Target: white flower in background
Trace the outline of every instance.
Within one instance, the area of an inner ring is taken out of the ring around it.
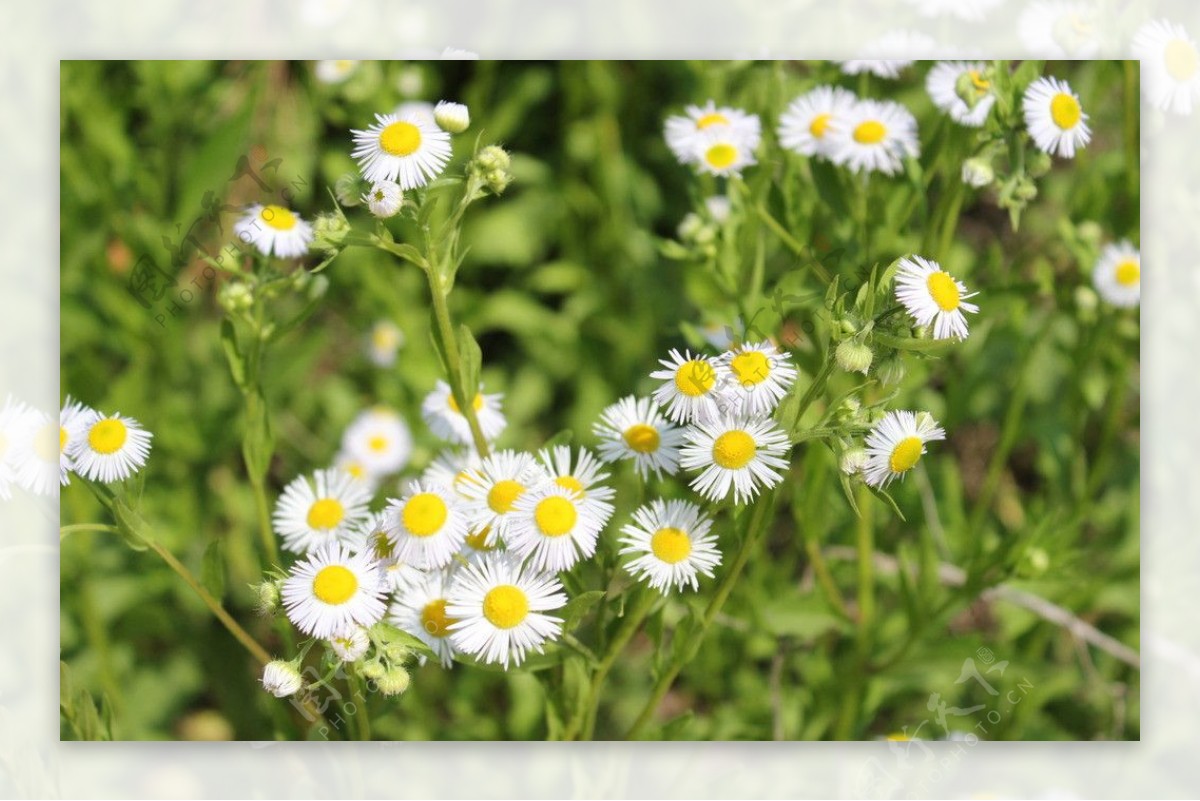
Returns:
[[[978,22],[984,20],[987,13],[1007,0],[906,0],[909,4],[915,7],[921,15],[926,17],[951,16],[970,22]]]
[[[614,488],[599,484],[610,476],[602,470],[600,462],[589,450],[580,447],[573,463],[570,446],[561,445],[549,450],[545,449],[539,452],[537,457],[554,484],[572,491],[590,509],[589,513],[599,519],[601,526],[607,523],[613,512],[612,500],[615,496]]]
[[[410,100],[399,103],[391,113],[403,119],[411,117],[418,117],[432,124],[437,125],[434,116],[435,105],[427,101],[419,100]]]
[[[18,484],[28,492],[38,495],[56,495],[65,476],[59,451],[65,441],[62,425],[56,426],[52,417],[38,409],[30,408],[24,419],[20,436],[12,442],[10,451],[13,476]]]
[[[505,541],[510,550],[527,561],[534,570],[550,572],[568,571],[578,560],[589,558],[595,553],[598,535],[605,522],[592,504],[588,504],[582,496],[573,490],[555,483],[546,483],[523,494],[515,501]]]
[[[355,147],[352,154],[366,180],[373,183],[386,180],[398,182],[403,191],[423,186],[442,172],[451,155],[449,135],[437,127],[430,114],[411,112],[403,116],[395,114],[376,114],[376,123],[366,129],[352,131]]]
[[[415,97],[423,93],[425,86],[425,78],[421,67],[414,64],[402,68],[399,72],[396,79],[396,88],[403,97]]]
[[[552,574],[540,573],[522,567],[519,561],[501,553],[459,570],[449,592],[446,614],[457,622],[450,624],[452,643],[460,651],[474,655],[485,663],[519,666],[530,651],[542,652],[544,643],[560,636],[562,619],[545,613],[562,608],[568,602],[560,583]]]
[[[1083,111],[1078,97],[1066,82],[1055,78],[1040,77],[1030,84],[1023,97],[1023,109],[1025,121],[1030,134],[1039,149],[1049,154],[1070,158],[1074,157],[1076,150],[1085,147],[1090,140],[1091,134],[1087,121],[1090,117]]]
[[[699,494],[715,502],[725,499],[732,489],[735,503],[752,500],[762,488],[771,488],[783,480],[779,470],[787,470],[788,463],[785,457],[790,446],[788,437],[771,418],[739,418],[728,419],[716,424],[697,424],[687,429],[687,443],[682,450],[681,463],[685,469],[702,471],[691,483],[691,488]]]
[[[723,224],[728,220],[732,210],[732,204],[730,198],[726,195],[714,195],[704,199],[705,207],[712,220],[718,224]]]
[[[713,520],[702,514],[699,507],[687,501],[658,499],[634,511],[632,522],[622,527],[621,554],[636,554],[624,567],[634,578],[645,581],[653,588],[665,594],[674,589],[682,590],[687,585],[698,590],[698,573],[712,578],[714,568],[721,563],[721,555],[716,546],[718,537],[709,533]]]
[[[293,663],[279,660],[269,662],[264,668],[262,676],[260,680],[265,690],[277,698],[283,698],[293,695],[301,690],[303,686],[302,677]]]
[[[362,200],[367,206],[372,215],[381,219],[390,218],[399,212],[403,205],[403,193],[399,184],[393,181],[384,180],[373,183],[368,191],[362,195]]]
[[[490,545],[505,539],[516,501],[524,494],[550,480],[544,469],[530,454],[511,450],[495,451],[481,462],[478,468],[469,471],[468,476],[459,482],[459,494],[465,498],[465,507],[473,534],[486,527],[485,544]]]
[[[74,464],[70,456],[70,451],[73,445],[82,438],[85,425],[90,417],[97,414],[94,410],[74,400],[68,395],[60,411],[59,454],[60,480],[61,486],[66,486],[70,482],[69,474],[75,469]]]
[[[1108,303],[1122,307],[1136,307],[1140,301],[1140,253],[1130,242],[1123,240],[1121,242],[1105,245],[1093,270],[1093,281],[1097,291]]]
[[[827,155],[830,125],[839,119],[855,105],[857,98],[853,93],[840,87],[820,86],[794,99],[789,105],[781,117],[778,132],[780,144],[796,153],[810,157]]]
[[[458,134],[468,130],[470,123],[469,107],[461,103],[442,100],[438,102],[434,108],[434,119],[437,125],[445,131],[452,134]]]
[[[934,40],[924,34],[905,30],[899,30],[886,33],[863,49],[862,55],[876,57],[869,59],[855,59],[841,62],[842,73],[856,75],[865,72],[887,79],[896,79],[903,70],[913,63],[914,59],[928,56],[936,47]]]
[[[81,434],[73,443],[68,454],[78,474],[90,480],[108,483],[124,479],[137,472],[146,462],[150,451],[152,434],[142,428],[136,420],[117,414],[107,416],[96,412],[86,416],[81,424]]]
[[[727,324],[713,322],[704,325],[700,330],[700,334],[709,345],[715,349],[722,350],[729,348],[736,339],[733,327]],[[742,325],[741,318],[734,321],[739,330]]]
[[[356,70],[360,62],[356,60],[321,60],[316,62],[314,69],[315,75],[319,82],[331,85],[341,83],[350,77]]]
[[[367,354],[369,359],[377,368],[388,368],[395,364],[398,352],[405,342],[404,334],[396,323],[387,319],[381,319],[373,325],[367,340]]]
[[[465,497],[461,490],[464,481],[469,478],[471,470],[479,468],[482,462],[474,449],[457,450],[452,448],[440,452],[425,469],[421,475],[421,482],[441,486],[453,491],[461,498]]]
[[[312,225],[285,207],[273,204],[268,205],[254,204],[247,208],[241,219],[234,226],[234,231],[241,241],[252,245],[264,255],[282,258],[295,258],[305,254],[314,236]]]
[[[865,439],[867,459],[863,472],[864,479],[871,486],[884,487],[894,479],[902,476],[914,467],[925,452],[925,442],[945,439],[945,432],[927,412],[890,411],[874,426]]]
[[[723,413],[741,413],[751,416],[770,414],[790,389],[798,374],[788,355],[779,351],[770,341],[765,340],[757,343],[745,343],[722,354],[716,361],[729,377],[725,396],[733,401]]]
[[[1095,3],[1082,0],[1036,0],[1025,8],[1019,16],[1017,24],[1019,37],[1030,55],[1046,59],[1090,59],[1098,53],[1101,45],[1101,20],[1099,10]]]
[[[739,175],[743,169],[756,163],[752,148],[741,138],[737,136],[728,128],[706,130],[699,134],[695,142],[692,162],[696,165],[700,172],[721,177]]]
[[[1132,55],[1141,61],[1143,81],[1149,102],[1160,109],[1181,115],[1191,115],[1195,103],[1200,102],[1200,52],[1195,41],[1181,25],[1163,19],[1151,21],[1140,27],[1134,35],[1132,43]]]
[[[431,573],[422,581],[405,592],[398,595],[389,608],[388,620],[398,628],[416,637],[434,651],[443,668],[452,667],[455,650],[452,643],[449,627],[458,621],[448,616],[446,611],[449,600],[448,590],[451,580],[444,572]]]
[[[463,545],[467,535],[469,520],[461,502],[446,488],[436,485],[426,485],[416,482],[402,499],[390,501],[385,511],[387,531],[397,560],[426,570],[442,568],[448,565]]]
[[[343,636],[333,638],[329,640],[329,645],[341,662],[357,662],[366,654],[370,646],[370,639],[367,631],[361,626],[356,626]]]
[[[607,407],[593,428],[594,433],[601,441],[599,447],[600,458],[609,463],[624,459],[632,459],[637,474],[645,479],[652,470],[659,479],[665,473],[672,475],[678,471],[679,448],[683,441],[683,431],[670,423],[657,409],[650,398],[635,398],[632,394]]]
[[[440,380],[422,403],[422,417],[435,435],[447,441],[458,444],[471,445],[473,440],[469,424],[454,398],[450,386],[445,382]],[[484,437],[489,442],[494,441],[508,424],[501,410],[502,394],[483,394],[481,389],[474,397],[472,406]]]
[[[369,470],[365,463],[354,455],[345,451],[339,451],[335,456],[332,463],[332,468],[346,473],[362,484],[369,494],[374,495],[382,482],[382,476]]]
[[[668,146],[681,164],[692,164],[698,160],[698,146],[703,140],[705,132],[722,132],[741,149],[749,153],[757,148],[761,139],[761,123],[758,116],[732,107],[718,106],[710,99],[704,106],[688,105],[683,115],[674,115],[667,118],[664,128],[664,135]]]
[[[856,172],[881,172],[890,176],[902,170],[904,157],[917,157],[920,152],[916,119],[906,107],[892,101],[862,100],[855,104],[831,125],[828,155],[833,162]]]
[[[967,338],[968,326],[963,312],[978,313],[978,306],[965,300],[979,293],[969,293],[964,285],[942,269],[938,263],[918,256],[910,256],[900,260],[895,279],[895,296],[920,326],[933,325],[934,339]]]
[[[317,470],[312,477],[300,476],[287,485],[277,501],[273,518],[275,531],[281,537],[284,548],[294,553],[304,554],[331,543],[352,541],[357,528],[364,524],[370,517],[368,506],[372,495],[361,481],[340,470]]]
[[[654,392],[653,397],[656,403],[665,408],[667,416],[676,423],[707,422],[715,420],[723,411],[729,400],[725,394],[728,388],[729,371],[727,366],[716,359],[686,351],[682,354],[676,349],[671,349],[668,359],[660,359],[659,363],[666,369],[650,372],[650,377],[662,382]]]
[[[15,444],[25,437],[29,427],[27,421],[32,414],[31,408],[23,402],[15,399],[9,394],[0,410],[0,499],[7,500],[11,498],[11,484],[15,479],[15,468],[14,450]],[[88,420],[98,417],[98,413],[89,410]]]
[[[303,633],[323,640],[350,636],[357,626],[369,627],[380,621],[385,611],[384,596],[386,590],[378,569],[365,553],[352,554],[341,545],[335,543],[319,548],[293,565],[281,588],[282,601],[289,619]]]
[[[995,179],[994,169],[985,159],[975,157],[964,160],[961,170],[961,179],[963,183],[974,188],[983,188],[990,185]]]
[[[967,127],[980,127],[985,123],[995,101],[990,82],[985,76],[986,65],[981,62],[943,61],[935,64],[926,77],[926,88],[935,105],[950,115],[953,120]],[[963,96],[964,91],[977,98],[974,105],[969,105]],[[966,84],[965,88],[960,88],[960,82]]]
[[[409,428],[400,415],[387,407],[376,406],[362,412],[352,421],[343,434],[341,445],[342,451],[351,455],[361,463],[370,474],[389,475],[400,471],[406,466],[411,455],[413,443]]]

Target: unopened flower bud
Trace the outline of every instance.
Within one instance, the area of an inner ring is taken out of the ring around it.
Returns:
[[[732,205],[728,196],[724,195],[715,195],[705,199],[705,206],[710,216],[716,223],[721,224],[727,221],[731,213]]]
[[[254,587],[256,598],[256,610],[264,616],[272,614],[278,609],[280,601],[280,592],[278,584],[274,581],[264,581]]]
[[[387,671],[379,678],[376,681],[377,686],[381,693],[386,696],[394,696],[404,693],[408,688],[410,684],[410,675],[405,669],[397,667]]]
[[[344,174],[336,181],[334,191],[339,204],[345,207],[354,207],[360,205],[363,182],[355,174]]]
[[[854,475],[862,471],[866,465],[868,458],[866,451],[860,447],[856,447],[846,450],[842,455],[839,465],[842,472],[848,475]]]
[[[1049,154],[1039,150],[1029,155],[1026,161],[1026,171],[1029,176],[1033,178],[1037,178],[1043,176],[1050,171],[1052,164],[1052,160]]]
[[[390,218],[399,212],[403,204],[403,195],[400,185],[393,181],[384,180],[374,183],[366,193],[362,196],[362,200],[366,203],[372,215],[380,219]]]
[[[476,161],[483,171],[501,170],[505,171],[511,168],[511,159],[509,155],[502,147],[492,145],[482,148],[476,156]]]
[[[982,188],[991,184],[995,178],[994,168],[985,160],[975,156],[964,161],[961,172],[961,179],[963,183],[975,188]]]
[[[328,251],[336,251],[341,248],[347,235],[350,233],[351,227],[346,219],[339,213],[323,213],[316,216],[313,227],[314,232],[313,247],[319,250]]]
[[[876,375],[884,386],[893,386],[898,384],[903,380],[905,373],[905,368],[901,359],[897,357],[892,357],[885,360],[878,365],[876,369]]]
[[[222,285],[218,293],[218,301],[222,308],[231,313],[249,309],[253,304],[253,296],[249,287],[241,281],[232,281]]]
[[[873,352],[868,346],[853,339],[846,339],[838,345],[835,352],[835,358],[839,367],[844,371],[853,372],[867,373],[873,361]]]
[[[438,102],[434,109],[434,120],[441,129],[452,134],[458,134],[467,130],[470,124],[469,109],[464,104],[442,100]]]
[[[261,681],[265,690],[278,698],[288,697],[299,691],[303,686],[303,682],[295,663],[278,660],[267,663],[264,669]]]
[[[957,79],[955,85],[956,94],[966,104],[969,109],[973,108],[990,93],[991,85],[984,72],[977,71],[972,69],[963,72]]]

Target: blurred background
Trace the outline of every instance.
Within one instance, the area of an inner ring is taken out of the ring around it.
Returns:
[[[349,131],[404,102],[452,99],[470,105],[473,129],[456,141],[455,171],[476,142],[512,150],[517,180],[504,196],[471,208],[468,253],[451,301],[456,318],[472,327],[484,353],[484,388],[505,394],[505,447],[534,448],[565,428],[586,445],[598,411],[621,396],[650,389],[648,374],[668,348],[697,343],[697,329],[735,324],[736,311],[694,263],[667,257],[679,223],[714,188],[674,162],[661,137],[664,117],[712,97],[760,114],[769,130],[790,98],[823,81],[860,85],[820,62],[361,62],[328,83],[312,62],[63,62],[61,80],[61,391],[89,405],[134,416],[155,434],[141,505],[160,542],[199,574],[212,541],[223,542],[224,602],[238,620],[278,654],[279,639],[251,608],[261,569],[244,533],[255,528],[254,504],[241,461],[241,401],[221,353],[217,278],[181,246],[191,235],[213,250],[232,238],[233,207],[284,195],[306,219],[333,206],[329,190],[353,168]],[[895,406],[931,410],[949,437],[893,495],[907,522],[877,506],[880,594],[879,646],[890,665],[870,680],[859,738],[911,735],[931,740],[970,730],[983,739],[1136,739],[1139,735],[1139,670],[1110,652],[1092,647],[1010,597],[1025,592],[1137,650],[1139,614],[1139,331],[1137,314],[1107,308],[1090,290],[1090,269],[1102,242],[1139,238],[1136,98],[1124,62],[1060,62],[1045,71],[1070,81],[1092,118],[1094,141],[1076,160],[1057,162],[1015,233],[988,191],[969,198],[944,266],[982,293],[970,340],[936,360],[910,361]],[[157,560],[102,534],[79,533],[62,542],[60,648],[72,681],[108,713],[108,734],[117,739],[270,739],[287,729],[277,701],[261,691],[255,666],[187,588]],[[854,596],[855,565],[839,554],[853,543],[854,515],[841,494],[834,455],[811,444],[797,449],[797,501],[771,532],[765,557],[751,562],[723,616],[662,707],[666,718],[684,715],[669,736],[702,739],[809,739],[831,737],[852,636],[814,588],[804,544],[815,539],[849,599]],[[280,443],[270,472],[274,490],[333,459],[343,427],[363,408],[380,402],[401,410],[415,432],[414,472],[430,460],[440,445],[420,423],[419,403],[437,378],[423,277],[373,250],[351,248],[326,271],[332,285],[315,316],[277,345],[263,377]],[[545,736],[542,690],[531,676],[429,666],[416,671],[410,693],[375,707],[376,736],[404,739],[539,739]],[[925,164],[941,117],[923,90],[928,65],[919,62],[894,82],[872,81],[869,95],[899,100],[918,116]],[[610,678],[611,719],[628,721],[648,692],[649,643],[637,639]],[[883,263],[919,248],[924,232],[895,218],[887,180],[875,185],[882,217],[872,250]],[[837,243],[837,213],[810,193],[787,221],[797,238],[824,254]],[[405,335],[394,366],[382,370],[367,358],[371,327],[386,318]],[[62,525],[102,520],[102,511],[82,485],[62,492]],[[130,292],[131,279],[150,262],[171,285],[160,297]],[[906,588],[896,564],[942,564],[931,587]],[[780,324],[807,331],[825,287],[792,286],[815,299]],[[788,281],[796,261],[772,241],[768,266],[773,279]],[[193,224],[215,210],[224,229]],[[803,175],[790,160],[778,173],[799,182]],[[953,568],[987,563],[964,582]],[[777,151],[747,176],[786,161]],[[967,661],[977,664],[983,683],[963,674]],[[863,269],[849,262],[832,265],[849,277]],[[601,721],[600,737],[624,730]]]

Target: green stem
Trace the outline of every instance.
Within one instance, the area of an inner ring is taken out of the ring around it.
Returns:
[[[266,559],[270,565],[279,565],[279,553],[270,517],[269,504],[266,493],[263,477],[251,475],[250,482],[255,497],[256,513],[260,538]]]
[[[834,363],[834,352],[831,347],[822,366],[813,378],[812,382],[801,399],[791,426],[794,431],[798,427],[803,416],[819,394],[823,390],[832,371]]]
[[[473,402],[479,387],[466,388],[461,385],[460,356],[456,334],[451,321],[447,300],[448,293],[444,290],[435,267],[425,271],[428,279],[433,309],[447,362],[447,379],[460,410],[467,420],[477,452],[482,459],[489,455],[489,446],[478,421]]]
[[[367,711],[367,695],[365,691],[365,683],[354,667],[349,672],[349,680],[355,702],[356,712],[355,717],[359,741],[369,741],[373,740],[369,715]]]
[[[818,583],[826,599],[838,615],[845,619],[849,620],[851,616],[846,606],[843,598],[832,576],[821,552],[820,545],[816,538],[805,533],[805,548]]]
[[[754,506],[742,544],[733,563],[721,582],[705,610],[700,623],[687,646],[677,652],[682,657],[672,659],[670,664],[660,676],[639,715],[626,735],[626,739],[636,739],[650,721],[662,700],[681,670],[685,661],[690,658],[703,639],[716,616],[724,605],[749,558],[774,506],[775,491],[771,490],[763,495]]]
[[[856,530],[856,540],[858,555],[858,604],[859,608],[857,641],[859,649],[861,662],[865,663],[870,652],[872,627],[875,616],[875,586],[873,566],[874,543],[873,538],[872,495],[865,485],[859,485],[857,493],[857,502],[859,513]]]
[[[812,253],[789,233],[784,226],[769,213],[761,203],[755,206],[756,212],[763,221],[796,256],[808,259],[807,266],[811,268],[826,285],[832,281],[831,275],[821,262],[813,257]]]

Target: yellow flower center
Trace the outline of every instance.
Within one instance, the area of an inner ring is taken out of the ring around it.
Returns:
[[[446,612],[447,600],[439,599],[426,604],[421,613],[421,620],[423,628],[431,637],[442,638],[447,636],[449,626],[458,621],[447,616]]]
[[[63,433],[60,426],[60,450],[56,451],[54,447],[53,432],[55,427],[52,421],[44,425],[35,436],[32,443],[37,456],[46,462],[57,462],[63,445]]]
[[[534,514],[536,523],[541,533],[547,537],[558,537],[567,534],[574,526],[577,520],[577,511],[574,505],[568,500],[559,496],[551,496],[544,499],[537,504]]]
[[[1075,127],[1080,120],[1082,111],[1078,101],[1071,95],[1060,92],[1052,98],[1050,107],[1052,119],[1056,126],[1063,130],[1069,130]]]
[[[399,121],[390,124],[382,130],[379,136],[379,143],[383,150],[392,156],[408,156],[418,150],[422,142],[422,137],[419,127],[409,122]]]
[[[60,454],[64,451],[69,439],[67,429],[60,425],[60,433],[59,448]]]
[[[676,528],[667,527],[658,530],[651,536],[651,548],[653,553],[659,560],[668,564],[675,564],[687,558],[692,549],[691,540],[685,532]]]
[[[555,482],[559,486],[569,490],[579,495],[583,495],[585,490],[584,486],[580,480],[574,476],[568,475],[556,477]]]
[[[703,130],[713,125],[724,124],[729,124],[729,120],[726,116],[718,112],[714,112],[703,115],[696,122],[696,129]]]
[[[336,605],[341,605],[353,597],[357,590],[358,584],[355,574],[345,566],[339,565],[330,565],[321,569],[313,580],[313,593],[318,599],[327,604]]]
[[[396,345],[397,339],[395,330],[387,327],[376,327],[372,334],[372,341],[375,348],[381,350],[390,350]]]
[[[377,531],[372,534],[372,548],[376,559],[383,561],[392,559],[394,555],[394,547],[390,539],[384,531]]]
[[[712,448],[713,459],[721,467],[734,470],[742,468],[754,458],[757,448],[755,441],[747,432],[740,430],[733,430],[720,435],[715,441]]]
[[[1195,47],[1185,39],[1174,39],[1167,44],[1164,51],[1164,59],[1166,68],[1171,77],[1180,82],[1188,80],[1196,73],[1198,66],[1198,56]]]
[[[769,377],[771,370],[771,365],[766,355],[760,351],[752,350],[738,354],[731,361],[730,366],[736,378],[743,387],[756,385]]]
[[[371,436],[368,441],[368,446],[372,451],[379,452],[385,450],[388,444],[388,441],[386,437],[376,434],[378,435]]]
[[[981,91],[986,91],[990,89],[990,81],[983,77],[979,71],[975,70],[970,70],[968,73],[972,86]]]
[[[280,231],[284,231],[291,230],[296,224],[296,216],[288,209],[278,205],[267,205],[260,211],[260,218],[269,226]]]
[[[941,310],[948,312],[956,310],[960,303],[960,293],[957,285],[947,272],[938,271],[930,274],[927,280],[927,288],[934,301]]]
[[[491,526],[485,525],[477,531],[468,535],[466,539],[466,544],[474,550],[486,552],[494,549],[495,545],[488,545],[487,540],[491,530]]]
[[[364,467],[360,462],[354,461],[350,462],[344,463],[342,469],[351,476],[357,479],[365,478],[366,472]]]
[[[92,450],[103,455],[110,455],[120,450],[125,444],[127,437],[127,429],[125,425],[120,419],[111,418],[102,420],[93,425],[88,434],[88,442]]]
[[[894,448],[889,459],[890,470],[895,473],[903,473],[913,468],[919,460],[923,449],[923,442],[919,437],[911,436],[900,441]]]
[[[477,412],[481,410],[483,406],[483,398],[481,394],[477,393],[472,402],[473,409]],[[461,414],[461,410],[452,393],[448,398],[448,405],[450,409],[456,413]]]
[[[498,514],[503,514],[511,511],[513,504],[521,494],[525,491],[525,487],[517,481],[505,479],[495,483],[489,491],[487,498],[489,507]]]
[[[440,531],[448,516],[448,509],[441,497],[433,493],[420,493],[415,495],[406,503],[402,513],[402,518],[406,529],[413,535],[417,537],[429,537]]]
[[[1140,266],[1139,262],[1131,260],[1121,262],[1117,267],[1115,276],[1118,283],[1124,286],[1133,286],[1139,283],[1140,277]]]
[[[315,501],[311,506],[307,515],[307,523],[310,528],[317,529],[333,529],[339,525],[345,514],[344,506],[335,498],[323,498]]]
[[[812,136],[819,139],[824,137],[832,117],[831,113],[826,112],[819,114],[813,118],[810,124],[809,129]]]
[[[490,590],[485,596],[483,602],[483,615],[496,627],[504,629],[511,629],[521,623],[529,613],[529,601],[524,591],[513,585],[500,585]]]
[[[868,120],[858,125],[853,132],[853,137],[855,141],[861,144],[876,144],[882,141],[885,137],[887,133],[887,129],[881,122],[873,120]]]
[[[650,425],[638,423],[630,427],[624,432],[623,437],[627,445],[634,451],[638,453],[652,453],[658,450],[660,442],[660,436],[656,428]]]
[[[738,155],[738,150],[734,145],[727,143],[718,143],[709,147],[705,154],[705,158],[708,164],[715,169],[722,169],[730,167],[737,159]]]
[[[679,392],[687,396],[696,397],[705,394],[711,390],[715,382],[715,372],[708,362],[701,360],[692,360],[683,364],[677,369],[674,379],[675,386]]]

